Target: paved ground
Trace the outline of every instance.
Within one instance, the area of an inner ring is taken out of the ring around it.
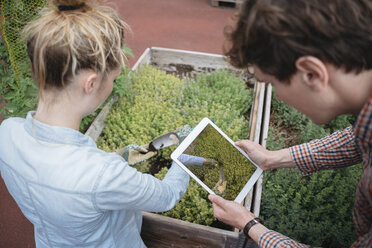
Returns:
[[[210,0],[154,0],[150,1],[146,0],[127,0],[121,1],[116,0],[116,4],[120,11],[122,17],[131,27],[133,31],[133,35],[129,35],[127,41],[128,45],[134,52],[135,58],[130,61],[132,65],[147,47],[158,46],[163,47],[221,54],[224,37],[222,30],[235,10],[231,8],[215,8],[210,6]]]
[[[210,0],[112,0],[112,4],[116,6],[122,17],[131,27],[133,32],[127,39],[127,43],[134,53],[135,57],[130,60],[130,65],[133,65],[146,48],[155,46],[169,48],[181,49],[202,52],[216,53],[221,54],[223,41],[223,28],[228,22],[235,10],[232,8],[216,8],[210,6]],[[35,247],[33,235],[33,227],[22,214],[14,201],[9,194],[2,179],[0,179],[0,248]]]

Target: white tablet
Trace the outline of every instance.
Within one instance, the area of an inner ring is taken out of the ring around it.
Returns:
[[[233,141],[225,134],[208,118],[204,118],[190,133],[171,155],[172,159],[206,190],[211,194],[217,194],[222,196],[226,199],[241,203],[252,188],[262,173],[262,171],[239,147],[235,146]]]

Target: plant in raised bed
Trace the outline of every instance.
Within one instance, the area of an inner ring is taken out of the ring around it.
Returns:
[[[244,118],[253,101],[253,89],[247,89],[244,81],[232,74],[224,71],[215,72],[209,75],[199,75],[194,79],[180,79],[150,66],[143,66],[137,73],[133,75],[130,87],[130,94],[122,96],[113,107],[106,119],[106,124],[102,136],[98,138],[97,143],[100,148],[107,151],[113,151],[121,147],[131,144],[148,144],[152,139],[169,131],[173,131],[186,124],[193,126],[205,117],[215,120],[216,124],[230,137],[234,140],[246,138],[248,131],[248,121]],[[166,215],[201,224],[210,224],[214,219],[211,204],[207,199],[207,192],[191,180],[190,186],[183,200],[172,210],[166,213]],[[175,146],[160,150],[156,156],[145,162],[136,165],[137,169],[143,172],[158,173],[162,166],[169,166],[171,162],[170,155]],[[195,215],[196,211],[204,214]],[[192,209],[190,205],[196,205]]]
[[[309,180],[304,180],[297,169],[281,169],[264,173],[261,209],[261,215],[268,227],[303,243],[315,246],[330,247],[348,247],[356,240],[356,235],[352,221],[352,213],[355,197],[355,191],[361,175],[361,164],[343,169],[324,171],[313,174]],[[273,98],[272,103],[272,111],[267,148],[272,151],[320,138],[351,125],[355,120],[355,116],[349,115],[340,116],[326,125],[317,125],[311,122],[307,117],[288,105]]]
[[[211,202],[207,198],[209,193],[203,189],[201,187],[195,180],[190,180],[189,186],[185,194],[178,204],[172,209],[166,212],[162,213],[162,215],[182,220],[199,224],[210,225],[216,221],[213,214],[213,210]],[[163,179],[168,170],[168,167],[163,167],[160,172],[154,175],[159,179]]]

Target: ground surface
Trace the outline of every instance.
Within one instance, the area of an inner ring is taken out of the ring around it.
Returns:
[[[233,8],[219,8],[211,7],[209,0],[138,0],[114,0],[109,2],[115,5],[123,19],[129,24],[132,30],[132,34],[127,37],[127,43],[134,53],[135,57],[128,62],[133,65],[146,48],[154,46],[195,51],[222,54],[223,36],[223,28],[228,23],[230,18],[235,11]],[[32,224],[25,218],[8,192],[2,179],[0,179],[0,248],[35,247]]]

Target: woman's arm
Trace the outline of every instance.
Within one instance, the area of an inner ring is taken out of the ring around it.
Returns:
[[[177,165],[174,162],[163,180],[160,180],[149,174],[139,172],[121,159],[117,159],[107,164],[103,170],[97,181],[95,190],[93,203],[98,211],[126,209],[143,211],[158,212],[166,211],[174,207],[184,194],[188,186],[189,180],[189,175]]]

